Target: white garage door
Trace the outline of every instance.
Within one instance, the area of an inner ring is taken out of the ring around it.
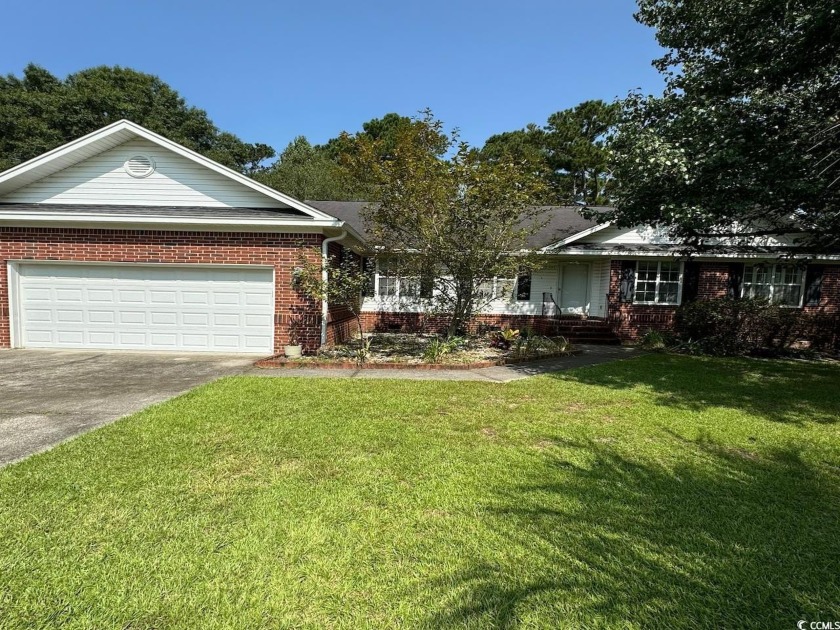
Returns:
[[[203,268],[168,266],[46,264],[20,264],[18,268],[18,341],[23,347],[236,352],[270,353],[273,349],[273,274],[270,268]]]

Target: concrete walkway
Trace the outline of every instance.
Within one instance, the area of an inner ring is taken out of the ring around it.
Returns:
[[[635,348],[619,346],[591,345],[579,345],[575,347],[582,350],[581,354],[565,357],[507,366],[499,366],[469,370],[437,370],[337,369],[290,368],[267,369],[253,368],[244,373],[250,376],[275,377],[364,378],[373,379],[425,380],[467,381],[479,381],[505,383],[547,373],[594,365],[637,356],[641,352]]]

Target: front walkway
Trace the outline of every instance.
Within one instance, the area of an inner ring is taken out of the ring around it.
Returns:
[[[636,356],[640,351],[636,348],[610,345],[588,345],[576,344],[575,347],[583,351],[581,354],[514,365],[489,367],[471,370],[410,370],[366,369],[362,370],[348,369],[286,368],[267,369],[254,368],[246,372],[248,376],[282,377],[364,378],[375,379],[427,380],[508,382],[546,373],[571,369],[604,363]]]

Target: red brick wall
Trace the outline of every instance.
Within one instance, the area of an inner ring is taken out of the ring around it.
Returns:
[[[619,292],[622,264],[622,260],[612,260],[610,268],[610,278],[608,298],[608,305],[609,319],[616,335],[623,340],[630,341],[636,340],[649,330],[666,331],[673,329],[676,306],[642,305],[619,302]],[[705,274],[701,265],[698,292],[708,291],[710,287],[704,288],[708,281],[704,281]]]
[[[328,306],[327,333],[327,344],[331,345],[342,342],[358,334],[356,318],[351,309],[344,305],[330,302]],[[334,264],[339,263],[346,254],[345,248],[338,242],[331,242],[327,245],[329,257]],[[353,252],[347,251],[353,260],[361,264],[361,258]]]
[[[292,288],[291,273],[297,262],[301,247],[320,247],[323,236],[314,234],[185,232],[48,228],[22,228],[0,227],[0,347],[10,347],[9,297],[6,261],[11,260],[38,260],[96,262],[220,264],[249,264],[272,265],[275,271],[275,351],[279,352],[288,341],[290,327],[294,325],[299,331],[300,341],[307,351],[315,351],[320,343],[320,305],[303,297]]]
[[[623,303],[618,301],[621,267],[621,260],[612,260],[610,269],[609,318],[615,333],[624,340],[632,341],[638,339],[647,331],[652,329],[663,332],[674,330],[676,306],[658,306]],[[826,341],[823,337],[835,335],[827,328],[835,328],[840,314],[840,265],[824,266],[820,306],[804,307],[801,312],[807,315],[812,319],[803,322],[804,337],[820,340],[821,345],[831,345],[832,341]],[[700,262],[697,299],[715,299],[727,297],[729,275],[729,263]]]
[[[821,297],[819,306],[808,306],[804,307],[805,312],[836,315],[840,314],[840,265],[834,265],[823,267],[823,277],[821,289]]]
[[[712,299],[723,298],[727,296],[729,276],[729,263],[708,263],[704,262],[699,264],[699,277],[697,299]]]

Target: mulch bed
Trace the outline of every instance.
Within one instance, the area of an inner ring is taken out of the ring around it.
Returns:
[[[481,361],[469,363],[410,363],[388,362],[371,362],[361,363],[349,360],[343,361],[326,361],[315,359],[289,359],[282,355],[274,355],[254,362],[255,367],[269,369],[285,368],[292,369],[310,368],[321,369],[354,369],[411,370],[469,370],[499,366],[526,363],[580,354],[580,349],[549,354],[542,354],[538,356],[515,358],[504,358],[492,361]]]

